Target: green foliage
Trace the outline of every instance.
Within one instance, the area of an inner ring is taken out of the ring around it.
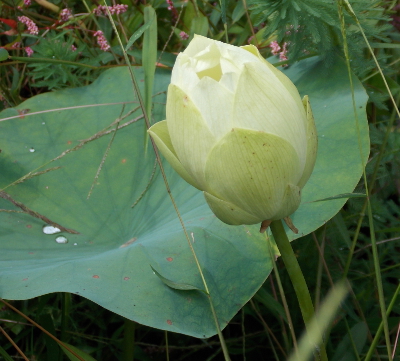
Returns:
[[[12,233],[14,245],[1,256],[20,271],[8,273],[7,280],[0,284],[2,296],[11,299],[27,298],[56,290],[80,294],[130,319],[159,328],[201,337],[213,335],[216,331],[209,309],[208,299],[198,292],[191,291],[189,295],[173,292],[150,271],[150,265],[172,284],[194,285],[194,289],[204,289],[169,198],[165,196],[165,185],[159,173],[142,199],[154,165],[154,156],[145,154],[143,137],[143,123],[138,122],[117,130],[111,152],[102,166],[99,178],[94,178],[109,141],[101,134],[117,117],[130,111],[131,85],[126,68],[116,68],[105,73],[90,86],[40,95],[20,104],[21,109],[37,112],[55,107],[62,108],[86,105],[88,101],[99,106],[85,108],[83,118],[81,108],[52,113],[27,116],[26,122],[20,123],[19,118],[3,122],[3,132],[10,141],[3,144],[3,166],[10,171],[0,177],[0,186],[5,188],[29,172],[40,171],[42,165],[59,168],[7,188],[7,192],[30,208],[73,230],[80,234],[61,233],[70,240],[68,244],[60,245],[55,242],[56,235],[43,235],[43,221],[16,213],[0,213],[5,234],[0,236],[0,242],[6,243]],[[361,174],[358,146],[352,140],[356,134],[351,122],[352,108],[350,100],[342,101],[340,107],[325,105],[325,99],[348,92],[343,82],[347,75],[343,62],[339,58],[335,68],[335,81],[321,94],[321,85],[326,82],[320,60],[306,59],[286,72],[298,85],[300,92],[310,96],[318,130],[320,155],[313,175],[303,191],[302,204],[292,217],[299,230],[298,236],[287,230],[290,240],[312,232],[339,211],[346,199],[339,199],[329,202],[311,201],[353,191]],[[259,288],[271,270],[270,258],[265,239],[259,232],[259,226],[229,227],[213,217],[200,192],[187,184],[165,165],[172,192],[177,198],[178,208],[195,240],[194,246],[208,279],[212,279],[210,291],[222,327]],[[165,95],[170,73],[163,71],[156,73],[156,84],[153,114],[157,121],[163,119]],[[354,86],[361,124],[362,143],[367,157],[368,141],[365,113],[366,96],[360,83]],[[335,167],[335,177],[327,177],[331,172],[331,165],[338,156],[346,159]],[[25,256],[27,236],[34,254],[29,261]],[[135,74],[138,79],[144,79],[144,70],[136,67]],[[4,117],[17,113],[14,108],[0,113]],[[120,296],[110,299],[104,289]],[[5,201],[0,199],[3,208],[13,210]],[[65,151],[72,154],[52,161]],[[95,185],[88,201],[87,196],[93,181]],[[45,267],[36,267],[39,258]],[[95,138],[79,146],[81,140]],[[242,268],[239,260],[250,263]],[[138,287],[134,289],[129,286],[132,281]],[[131,299],[135,298],[135,307],[131,307]],[[141,198],[132,211],[131,205]],[[116,105],[100,106],[114,101]],[[342,146],[335,153],[338,141]],[[69,178],[68,185],[63,184],[65,178]],[[25,225],[15,230],[18,223]]]
[[[18,111],[8,109],[4,114],[16,116],[15,125],[1,143],[0,166],[6,185],[49,159],[40,158],[51,145],[61,152],[74,145],[67,144],[68,126],[86,133],[78,141],[93,135],[91,109],[69,110],[64,129],[49,128],[48,134],[39,132],[65,113],[38,113],[37,127],[32,127],[30,112],[34,109],[26,99],[49,90],[88,85],[107,68],[126,64],[106,15],[95,16],[90,12],[100,3],[77,1],[50,1],[61,9],[67,5],[74,17],[63,23],[59,14],[32,0],[30,6],[5,0],[0,3],[0,57],[0,109],[15,107]],[[201,32],[214,39],[226,41],[224,22],[226,18],[228,42],[240,46],[250,43],[256,45],[265,57],[270,56],[270,41],[289,42],[288,73],[296,74],[312,58],[296,65],[296,60],[315,55],[320,56],[319,73],[302,77],[303,91],[308,93],[308,79],[314,75],[321,80],[311,100],[319,111],[322,152],[332,153],[326,168],[334,169],[339,162],[348,161],[347,169],[354,168],[339,142],[327,147],[331,133],[325,133],[324,122],[351,98],[345,77],[338,79],[332,75],[338,54],[342,55],[342,43],[336,2],[325,0],[173,1],[173,9],[165,0],[148,0],[157,13],[157,62],[172,68],[177,53],[190,42],[181,35]],[[311,234],[292,244],[318,310],[331,284],[343,278],[343,270],[350,257],[348,277],[352,290],[325,335],[329,360],[363,360],[369,351],[385,360],[384,337],[378,338],[377,345],[371,343],[368,334],[378,335],[382,315],[376,290],[375,266],[372,260],[370,225],[365,216],[366,198],[351,198],[336,216]],[[136,323],[130,328],[119,310],[113,312],[84,297],[96,293],[111,304],[123,305],[130,313],[134,303],[129,297],[146,279],[138,281],[124,292],[114,291],[118,282],[106,281],[106,286],[95,289],[91,278],[83,295],[57,292],[11,303],[62,340],[100,361],[126,360],[133,343],[135,360],[222,360],[220,342],[214,337],[200,340],[172,332],[167,333]],[[150,293],[161,286],[167,288],[146,264],[132,264],[116,259],[108,261],[106,255],[119,253],[108,240],[122,239],[123,232],[154,230],[155,216],[139,218],[134,225],[128,214],[149,214],[144,198],[131,210],[136,197],[120,200],[128,205],[126,213],[112,214],[119,207],[108,201],[111,195],[124,199],[126,193],[139,195],[145,188],[147,196],[161,183],[158,172],[147,190],[153,163],[133,180],[130,172],[107,178],[113,158],[121,146],[133,147],[134,129],[139,129],[139,141],[143,142],[143,128],[131,126],[117,131],[116,140],[122,142],[113,144],[92,196],[101,209],[102,204],[110,205],[110,218],[94,221],[93,239],[101,239],[101,229],[110,229],[110,236],[89,255],[70,242],[61,246],[51,242],[37,250],[29,239],[33,232],[42,238],[41,222],[14,212],[19,210],[0,198],[3,228],[12,219],[17,220],[10,234],[18,229],[22,236],[6,238],[8,230],[0,232],[0,236],[7,240],[0,253],[2,257],[20,243],[25,251],[19,265],[7,269],[14,285],[32,296],[38,295],[35,283],[19,276],[29,268],[32,275],[51,261],[56,265],[62,257],[65,267],[80,261],[83,273],[88,272],[88,257],[104,272],[126,265],[126,269],[136,274],[148,269],[151,275]],[[391,339],[395,340],[400,314],[400,303],[396,295],[400,261],[398,242],[400,227],[400,163],[399,159],[400,139],[396,115],[383,82],[352,18],[344,11],[352,67],[369,95],[368,115],[371,149],[366,168],[386,304],[393,301],[393,311],[388,317]],[[287,360],[294,345],[275,275],[271,275],[254,296],[229,323],[223,331],[233,360]],[[399,97],[400,30],[388,22],[391,16],[395,25],[400,15],[396,1],[350,1],[369,39],[397,102]],[[49,203],[49,209],[66,207],[68,216],[84,224],[93,210],[82,215],[81,208],[109,140],[105,136],[79,150],[92,154],[87,164],[89,174],[81,171],[82,185],[86,180],[85,194],[77,201],[68,189],[77,169],[66,171],[62,168],[29,179],[15,187],[14,197],[30,203],[33,209],[47,197],[43,181],[53,179],[55,188],[60,186],[63,200]],[[21,316],[9,309],[0,301],[0,325],[30,359],[59,361],[68,359],[51,340]],[[124,43],[144,24],[144,1],[121,1],[129,6],[127,12],[113,16]],[[296,337],[300,338],[304,326],[293,289],[279,257],[277,263]],[[219,310],[231,309],[227,321],[252,295],[242,290],[233,289],[220,297]],[[162,266],[162,256],[153,266],[174,286],[191,283],[187,272],[175,272]],[[244,277],[253,282],[263,270],[249,258],[243,262],[237,278]],[[143,38],[138,35],[128,52],[132,65],[142,65]],[[0,334],[0,358],[11,360],[19,357],[10,341]],[[59,290],[73,290],[82,280],[67,272],[57,279]],[[16,18],[22,15],[28,16],[39,27],[39,36],[31,35]],[[55,254],[49,259],[38,254],[56,246],[69,247],[77,254]],[[109,51],[103,52],[92,33],[102,30],[111,47]],[[15,159],[7,157],[4,145],[15,142],[20,153]],[[156,119],[161,119],[164,100],[154,99],[152,111]],[[356,135],[344,132],[337,117],[338,132],[358,149]],[[331,82],[341,81],[345,92],[340,96],[330,93]],[[217,265],[228,261],[226,254],[215,254],[215,245],[209,247]],[[316,198],[323,187],[316,182],[306,192]],[[167,191],[159,189],[160,197],[152,206],[168,203]],[[115,190],[97,192],[109,182],[119,182]],[[249,244],[238,236],[237,245],[239,255]],[[51,266],[47,271],[51,293],[55,289]],[[121,89],[107,88],[104,103]],[[74,164],[75,153],[63,158],[63,165]],[[309,222],[314,222],[328,219],[316,211]],[[169,309],[163,295],[159,296],[159,310]],[[354,191],[365,194],[365,185],[362,179]],[[93,99],[82,98],[72,104],[93,104]],[[104,116],[106,107],[98,107],[95,119]],[[182,320],[182,327],[192,327],[192,317]],[[139,292],[146,306],[153,299],[146,294]],[[161,254],[174,243],[168,240],[159,250]],[[46,110],[60,106],[55,100],[50,106],[39,109]],[[121,110],[120,106],[109,119],[116,120]],[[308,222],[306,214],[296,214],[302,222]],[[32,47],[34,54],[28,58],[25,47]],[[165,227],[159,227],[160,237],[165,237]],[[121,250],[136,250],[134,243]],[[234,294],[249,295],[238,301]],[[5,122],[0,122],[1,132],[5,134]],[[69,51],[71,44],[78,48],[76,52]],[[343,205],[344,199],[335,199],[339,206]],[[181,197],[182,204],[187,204],[189,198]],[[174,216],[173,210],[166,210],[167,216]],[[231,278],[237,275],[230,266]],[[154,87],[160,90],[158,77]],[[195,235],[195,244],[202,244]],[[398,345],[394,359],[399,357]],[[172,293],[186,292],[168,289]],[[25,227],[34,224],[35,230]],[[354,240],[354,254],[350,254]]]
[[[324,58],[325,63],[329,67],[332,63],[335,53],[342,53],[342,43],[337,3],[329,0],[291,0],[287,1],[279,0],[266,1],[260,0],[247,0],[255,26],[264,26],[263,38],[274,36],[279,43],[288,43],[288,54],[289,62],[293,63],[308,54],[321,54]],[[383,14],[383,9],[378,7],[376,0],[363,0],[352,2],[355,11],[369,39],[384,41],[390,41],[388,34],[392,27],[388,23],[389,17]],[[360,76],[370,71],[374,66],[373,62],[365,63],[368,55],[365,51],[366,45],[359,31],[354,25],[351,17],[346,14],[346,23],[350,25],[347,29],[348,35],[348,42],[353,71]]]
[[[6,60],[8,58],[9,54],[8,54],[7,50],[3,49],[5,48],[0,48],[0,61]]]
[[[86,71],[77,65],[72,65],[64,63],[54,63],[38,62],[27,65],[32,68],[31,76],[34,81],[30,86],[37,87],[47,87],[50,89],[58,89],[66,87],[74,87],[83,85],[85,80],[84,73]],[[37,45],[31,46],[34,51],[33,58],[52,59],[61,60],[67,62],[76,62],[80,61],[84,63],[85,61],[81,59],[80,53],[84,48],[82,45],[78,48],[73,48],[74,38],[69,36],[68,32],[62,32],[58,34],[51,30],[44,39],[41,39]],[[93,74],[88,80],[94,80]]]

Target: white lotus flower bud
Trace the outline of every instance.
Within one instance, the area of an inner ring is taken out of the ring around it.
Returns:
[[[301,99],[295,86],[286,76],[263,58],[253,45],[237,47],[196,35],[185,51],[179,54],[173,69],[167,97],[166,119],[152,126],[149,131],[157,146],[174,169],[189,183],[203,192],[210,207],[217,217],[227,224],[254,224],[269,220],[277,220],[288,216],[299,207],[301,196],[301,190],[309,178],[315,163],[317,148],[317,134],[308,97]]]

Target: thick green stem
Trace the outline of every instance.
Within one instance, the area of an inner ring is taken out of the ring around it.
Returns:
[[[125,319],[124,328],[123,349],[122,360],[125,361],[133,361],[134,359],[134,355],[135,333],[135,322],[128,319]]]
[[[281,220],[271,222],[270,227],[276,243],[280,252],[290,278],[297,296],[300,308],[306,328],[308,329],[310,322],[314,315],[314,308],[310,294],[304,277],[285,231]],[[315,360],[327,361],[328,360],[324,344],[321,344],[315,354]]]
[[[70,316],[72,300],[71,293],[65,293],[67,292],[63,293],[62,292],[61,298],[62,296],[62,306],[61,327],[61,334],[60,338],[62,342],[67,342],[69,341],[67,332],[69,327],[68,326],[68,321]]]

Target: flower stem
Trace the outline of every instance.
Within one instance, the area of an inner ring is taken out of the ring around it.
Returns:
[[[285,231],[281,220],[271,222],[270,227],[276,243],[280,252],[290,278],[297,296],[303,319],[307,330],[309,326],[310,322],[314,315],[314,308],[308,288],[303,274],[297,260]],[[324,344],[321,344],[314,354],[315,360],[327,361],[328,360]]]

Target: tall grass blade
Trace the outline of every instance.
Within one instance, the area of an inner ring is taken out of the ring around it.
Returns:
[[[209,300],[211,310],[223,352],[225,361],[230,361],[228,350],[223,336],[220,327],[217,315],[213,304],[211,295],[201,267],[188,233],[174,198],[171,192],[162,163],[158,150],[153,140],[150,138],[152,146],[156,156],[157,162],[159,165],[162,176],[169,196],[182,228],[189,246],[192,253],[206,292]],[[105,1],[104,1],[110,21],[112,25],[123,53],[127,65],[130,73],[134,91],[138,99],[145,121],[147,129],[150,127],[150,122],[142,96],[140,92],[139,87],[128,58],[120,37],[110,12]]]
[[[316,345],[320,345],[323,341],[323,333],[328,328],[340,305],[340,304],[345,298],[348,289],[345,283],[339,283],[331,290],[318,311],[309,323],[309,325],[305,333],[300,340],[298,348],[298,355],[294,352],[287,361],[307,361],[315,349]]]
[[[156,67],[157,55],[157,20],[156,13],[153,7],[150,5],[144,8],[144,17],[145,25],[149,23],[148,29],[144,31],[144,36],[142,54],[142,66],[144,70],[144,102],[147,116],[151,124],[152,102],[152,98],[154,79]],[[147,129],[146,126],[144,130],[145,144],[145,151],[147,151],[148,139]]]
[[[147,22],[136,31],[130,38],[126,46],[125,47],[125,51],[128,51],[131,46],[136,42],[136,40],[140,38],[140,37],[152,24],[155,18],[154,16],[151,20]]]
[[[375,235],[371,204],[369,198],[370,194],[369,193],[368,184],[365,170],[365,166],[362,155],[363,153],[359,127],[359,123],[354,96],[354,90],[348,50],[345,21],[344,19],[343,6],[356,22],[372,55],[381,74],[383,80],[386,86],[392,101],[400,117],[396,104],[381,70],[373,51],[369,44],[361,25],[348,0],[340,0],[338,4],[339,20],[340,18],[344,50],[349,77],[354,113],[356,123],[361,160],[363,169],[363,176],[367,198],[367,208],[369,223],[374,265],[379,298],[379,302],[383,321],[384,330],[387,352],[389,361],[392,360],[391,344],[390,340],[389,329],[386,314],[386,308],[382,282],[380,267]]]
[[[379,341],[384,325],[384,321],[385,317],[384,316],[377,330],[374,338],[366,355],[364,360],[362,361],[370,361],[372,357],[372,355]],[[389,316],[393,308],[396,303],[400,290],[400,283],[398,286],[387,309],[386,318]]]

